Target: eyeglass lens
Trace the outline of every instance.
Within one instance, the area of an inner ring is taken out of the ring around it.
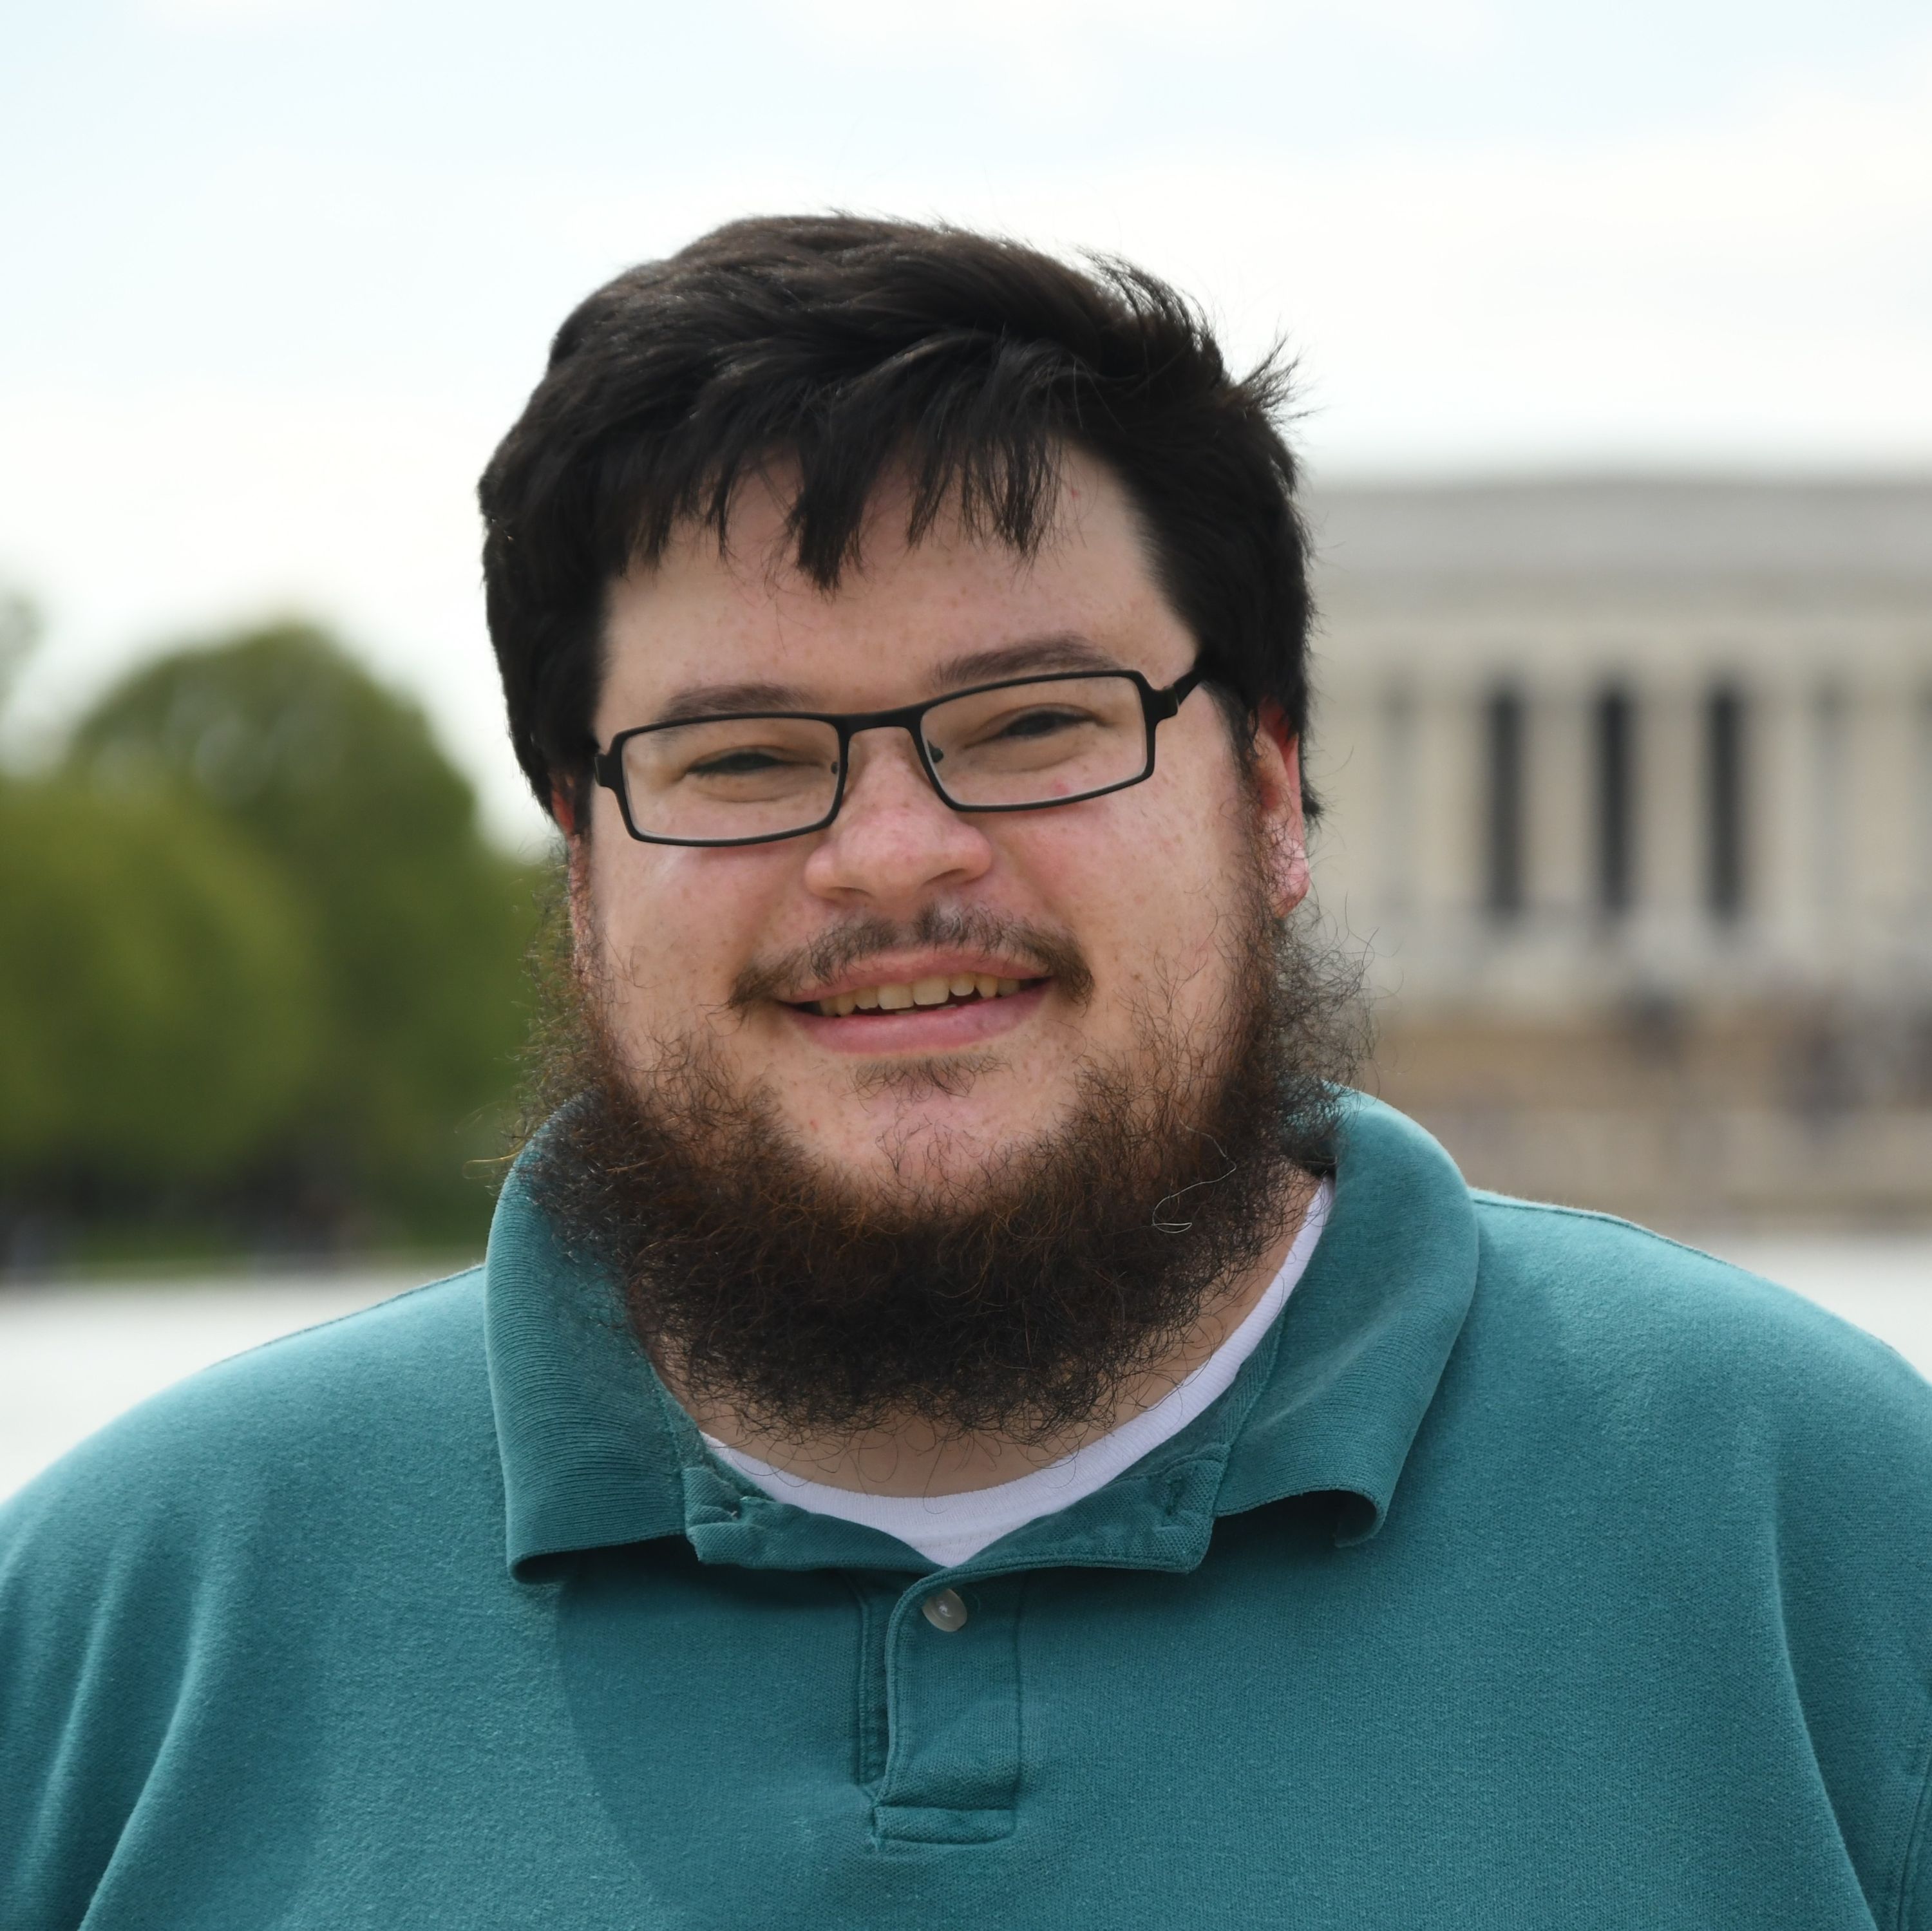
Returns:
[[[1010,685],[946,700],[926,711],[922,725],[928,757],[946,801],[964,808],[1024,808],[1066,802],[1144,777],[1148,757],[1145,716],[1138,686],[1127,677],[1102,673],[1090,678]],[[838,788],[838,738],[836,728],[819,720],[734,715],[663,727],[629,737],[622,747],[623,772],[632,819],[638,831],[663,838],[704,841],[776,836],[819,823],[831,809]]]

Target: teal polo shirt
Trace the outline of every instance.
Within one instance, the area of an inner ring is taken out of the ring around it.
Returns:
[[[1363,1101],[1345,1128],[1330,1223],[1276,1328],[1220,1402],[1108,1488],[943,1571],[890,1537],[771,1500],[714,1462],[626,1336],[608,1289],[565,1263],[514,1183],[500,1204],[485,1267],[209,1370],[97,1435],[0,1511],[0,1924],[8,1931],[345,1931],[350,1927],[1120,1930],[1120,1927],[1898,1927],[1932,1924],[1932,1859],[1923,1847],[1932,1691],[1932,1391],[1886,1348],[1767,1284],[1617,1221],[1471,1193],[1441,1149],[1400,1116]],[[964,1622],[937,1628],[921,1605],[942,1588],[962,1600]]]

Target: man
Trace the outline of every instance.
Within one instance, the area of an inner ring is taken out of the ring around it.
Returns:
[[[1232,378],[1196,314],[1160,283],[952,231],[838,219],[740,223],[610,284],[566,322],[544,379],[484,478],[489,611],[519,756],[567,842],[569,911],[539,1123],[503,1190],[484,1267],[198,1377],[83,1447],[0,1517],[0,1921],[10,1927],[1499,1925],[1892,1927],[1932,1918],[1923,1818],[1932,1721],[1932,1394],[1887,1350],[1759,1282],[1616,1221],[1475,1195],[1418,1129],[1346,1090],[1348,1003],[1303,927],[1306,598],[1276,377]]]

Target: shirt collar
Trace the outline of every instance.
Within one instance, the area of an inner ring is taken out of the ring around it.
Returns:
[[[1335,1201],[1307,1270],[1283,1312],[1268,1373],[1232,1444],[1216,1513],[1232,1514],[1291,1496],[1328,1492],[1357,1500],[1337,1527],[1340,1540],[1364,1540],[1382,1525],[1412,1446],[1473,1302],[1479,1258],[1476,1219],[1467,1186],[1444,1150],[1419,1126],[1382,1103],[1359,1095],[1352,1101],[1339,1153]]]
[[[1447,1155],[1420,1127],[1366,1096],[1351,1096],[1344,1119],[1329,1223],[1280,1322],[1226,1394],[1180,1434],[1096,1494],[994,1545],[965,1567],[980,1573],[1064,1562],[1190,1570],[1204,1555],[1214,1519],[1294,1496],[1330,1493],[1342,1498],[1337,1538],[1358,1541],[1378,1529],[1473,1297],[1478,1258],[1474,1216],[1466,1186]],[[506,1496],[508,1562],[520,1579],[539,1579],[552,1556],[683,1534],[704,1559],[769,1567],[930,1567],[891,1537],[773,1501],[715,1460],[630,1338],[619,1297],[606,1278],[562,1254],[514,1169],[493,1221],[486,1263],[486,1348]]]

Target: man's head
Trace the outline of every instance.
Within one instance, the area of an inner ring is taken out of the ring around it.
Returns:
[[[730,1261],[740,1275],[783,1246],[794,1310],[840,1255],[890,1273],[914,1236],[950,1228],[983,1280],[1006,1227],[1040,1243],[1106,1241],[1075,1209],[1083,1196],[1129,1226],[1173,1323],[1224,1273],[1281,1207],[1283,1104],[1319,1137],[1311,1050],[1313,979],[1277,942],[1302,895],[1306,603],[1292,462],[1271,421],[1278,377],[1233,380],[1199,316],[1161,284],[1118,266],[1084,273],[1016,246],[950,231],[837,219],[737,223],[592,295],[560,331],[548,375],[484,478],[489,609],[520,757],[569,841],[576,962],[604,1107],[579,1150],[592,1165],[648,1177],[652,1232],[623,1262],[634,1276],[664,1275],[677,1200],[688,1208],[680,1282],[734,1238],[706,1199],[760,1221]],[[1078,673],[967,717],[836,732],[771,713],[870,716],[1009,680]],[[1096,750],[1104,788],[1043,743],[1127,744],[1139,730],[1153,761]],[[704,1349],[701,1309],[667,1341],[661,1291],[656,1335],[688,1364]],[[1176,1186],[1228,1204],[1168,1213]],[[849,1400],[848,1419],[890,1404],[877,1387]],[[1231,1161],[1256,1183],[1219,1181]]]

